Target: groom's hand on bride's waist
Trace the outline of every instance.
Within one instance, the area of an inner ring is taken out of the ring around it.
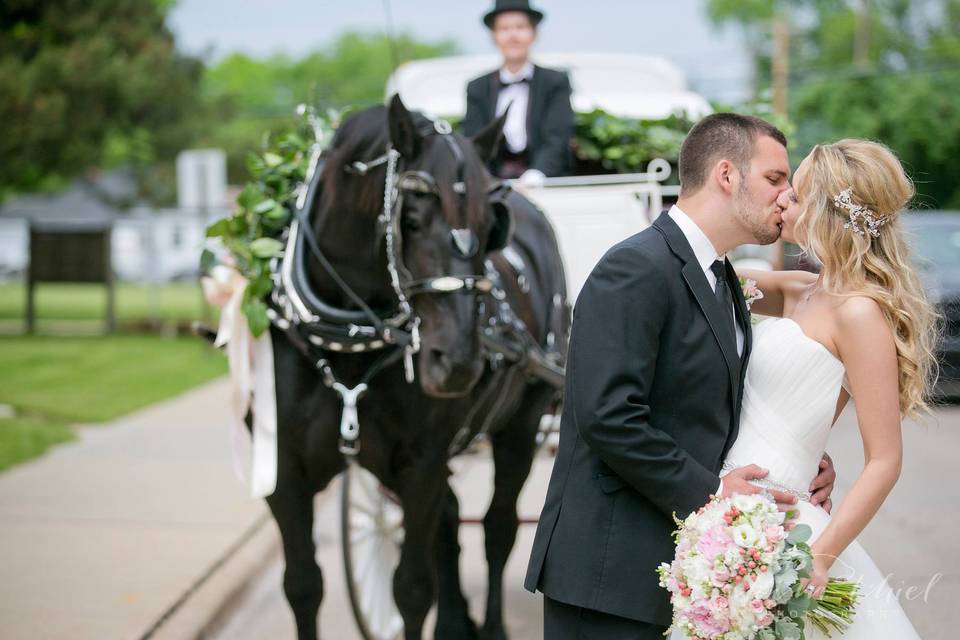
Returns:
[[[796,506],[797,499],[793,494],[769,488],[763,489],[749,481],[766,477],[769,471],[754,464],[734,469],[722,477],[721,496],[725,498],[730,497],[735,494],[753,494],[765,491],[772,495],[775,500],[780,511],[787,512],[789,517],[791,512],[796,515]],[[793,524],[792,519],[788,519],[784,524],[787,529],[792,528]]]

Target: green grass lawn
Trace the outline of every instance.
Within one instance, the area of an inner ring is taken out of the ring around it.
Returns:
[[[47,418],[14,417],[12,418],[0,418],[0,472],[17,463],[38,456],[52,446],[73,439],[74,435],[69,426],[62,422]]]
[[[117,283],[115,291],[116,316],[119,323],[152,319],[163,321],[192,320],[204,317],[206,311],[199,285],[196,281],[166,284],[156,287],[131,283]],[[36,314],[39,320],[49,319],[64,320],[101,320],[105,318],[106,298],[106,287],[95,284],[39,284],[35,291]],[[25,287],[22,282],[0,282],[0,320],[12,320],[23,319],[25,314]]]
[[[106,421],[179,393],[227,372],[226,358],[196,337],[167,338],[153,335],[115,335],[83,337],[23,336],[0,336],[0,404],[12,405],[17,412],[14,418],[0,418],[0,470],[41,453],[51,445],[71,438],[70,424]]]

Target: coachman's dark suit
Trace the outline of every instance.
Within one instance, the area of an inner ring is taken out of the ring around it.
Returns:
[[[559,446],[524,585],[529,590],[539,589],[550,600],[635,622],[639,632],[621,637],[656,638],[672,620],[668,593],[659,587],[655,567],[673,558],[673,513],[682,518],[705,503],[718,487],[722,462],[737,433],[744,374],[751,344],[749,316],[736,275],[728,261],[725,265],[738,321],[744,331],[743,356],[738,356],[735,341],[723,319],[724,312],[679,226],[665,213],[649,228],[613,246],[600,260],[585,283],[574,308]],[[586,638],[605,635],[596,629]]]
[[[564,175],[569,172],[571,160],[570,145],[574,129],[574,117],[570,101],[571,88],[568,76],[565,72],[534,65],[534,70],[530,85],[526,122],[527,140],[527,152],[529,168],[541,170],[547,177]],[[499,69],[470,81],[467,90],[467,109],[462,125],[463,135],[473,136],[496,118],[496,108],[500,87]],[[500,157],[504,152],[507,144],[501,144],[501,154],[491,162],[491,172],[498,176]]]

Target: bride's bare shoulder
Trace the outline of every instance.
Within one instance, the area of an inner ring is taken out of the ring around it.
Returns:
[[[847,295],[838,301],[834,309],[835,316],[841,328],[854,329],[867,327],[874,328],[886,327],[886,322],[883,310],[877,301],[867,295]]]

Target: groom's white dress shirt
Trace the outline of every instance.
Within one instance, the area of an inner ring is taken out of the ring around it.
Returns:
[[[695,222],[677,206],[673,204],[668,214],[677,224],[693,250],[696,259],[701,267],[712,290],[716,290],[717,279],[710,266],[718,259],[722,261],[725,257],[718,254],[711,241]],[[735,310],[732,305],[730,311],[733,316],[736,333],[737,353],[742,356],[745,338],[743,330],[736,320]]]
[[[707,280],[715,292],[717,279],[710,267],[718,259],[723,260],[724,256],[720,256],[707,236],[694,221],[677,206],[673,205],[668,213],[680,229],[690,245],[699,264],[703,270]],[[739,323],[735,321],[735,309],[731,306],[731,312],[734,316],[734,323],[736,330],[737,354],[742,356],[744,345],[744,333]],[[722,478],[716,495],[721,495],[723,488]]]

